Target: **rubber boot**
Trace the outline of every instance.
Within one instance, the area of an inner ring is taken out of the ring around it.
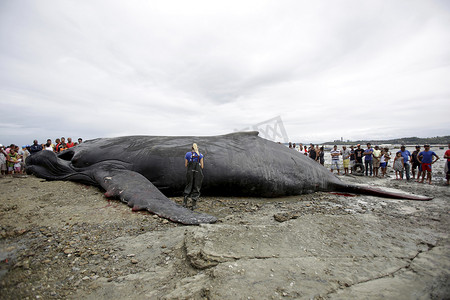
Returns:
[[[199,199],[194,199],[193,197],[192,201],[192,205],[191,210],[195,210],[197,207],[197,200]]]
[[[188,197],[186,196],[184,196],[183,203],[183,207],[187,207],[187,205]]]

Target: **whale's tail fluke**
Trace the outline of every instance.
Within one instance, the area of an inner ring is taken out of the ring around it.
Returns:
[[[373,187],[364,185],[353,185],[341,184],[336,186],[337,191],[354,193],[357,194],[362,194],[382,197],[386,198],[401,199],[409,200],[424,201],[428,201],[433,199],[430,197],[410,194],[398,192],[394,192],[388,191]]]

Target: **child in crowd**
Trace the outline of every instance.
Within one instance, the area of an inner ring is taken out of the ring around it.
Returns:
[[[21,174],[22,172],[22,158],[19,158],[15,164],[14,165],[14,173],[17,174]]]
[[[381,170],[381,177],[385,177],[386,175],[387,166],[389,158],[390,158],[388,152],[387,150],[386,152],[386,148],[385,148],[381,150],[380,166]]]
[[[401,152],[397,152],[396,156],[394,159],[393,167],[395,171],[396,176],[396,180],[399,180],[401,172],[403,171],[404,165],[403,158],[401,154]]]
[[[62,143],[61,141],[59,148],[59,152],[61,152],[67,149],[68,149],[66,145],[66,143]]]
[[[8,156],[7,155],[8,174],[20,173],[21,168],[20,161],[20,157],[18,153],[16,153],[15,148],[11,147]]]

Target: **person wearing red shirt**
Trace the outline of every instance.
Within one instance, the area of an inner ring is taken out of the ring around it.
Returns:
[[[61,140],[57,139],[58,141],[56,147],[56,152],[58,153],[62,151],[62,150],[66,148],[66,144],[65,139],[64,137],[61,137]]]
[[[75,146],[73,142],[72,141],[71,137],[70,137],[66,140],[69,142],[66,143],[66,147],[69,148],[74,147]]]

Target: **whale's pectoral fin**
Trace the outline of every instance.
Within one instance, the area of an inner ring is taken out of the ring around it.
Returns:
[[[146,210],[159,216],[170,220],[176,222],[188,225],[197,225],[203,223],[213,223],[218,220],[213,216],[202,213],[195,212],[181,206],[169,199],[163,194],[146,178],[142,175],[136,172],[124,169],[118,169],[108,166],[103,166],[94,171],[94,176],[96,180],[106,191],[105,195],[109,197],[119,197],[122,202],[124,202],[135,211],[140,210]]]

